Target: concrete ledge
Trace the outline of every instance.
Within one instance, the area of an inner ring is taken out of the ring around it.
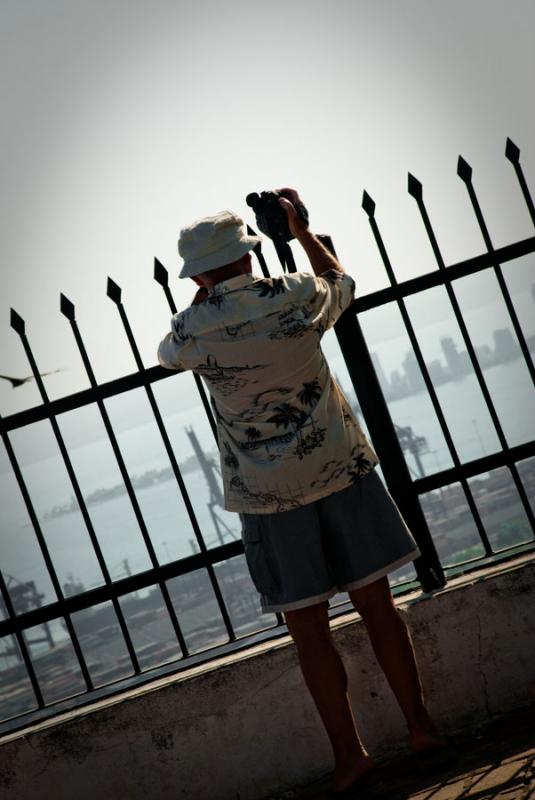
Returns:
[[[105,800],[153,800],[253,800],[285,787],[296,786],[331,769],[330,748],[318,716],[302,680],[293,646],[286,637],[170,678],[166,678],[7,737],[0,745],[0,787],[6,800],[92,800],[97,796]],[[535,560],[533,556],[452,581],[446,589],[431,596],[409,595],[398,604],[411,629],[430,710],[443,729],[451,731],[535,700]],[[356,715],[363,738],[371,753],[381,755],[404,746],[406,733],[402,715],[375,661],[366,633],[357,615],[349,615],[333,623],[334,636],[347,668]]]

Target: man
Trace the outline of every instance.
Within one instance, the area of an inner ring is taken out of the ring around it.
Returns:
[[[375,469],[379,460],[328,367],[319,344],[322,337],[354,299],[355,282],[309,229],[294,208],[301,200],[294,189],[281,189],[280,205],[286,210],[290,231],[304,249],[314,273],[296,273],[268,279],[253,277],[250,251],[261,239],[246,234],[242,219],[228,211],[195,222],[181,231],[178,250],[185,262],[179,277],[191,277],[200,287],[190,308],[172,316],[171,329],[158,347],[159,364],[170,369],[192,369],[206,380],[217,422],[226,509],[240,513],[246,560],[265,612],[281,611],[296,645],[301,669],[332,744],[335,761],[332,796],[347,797],[368,779],[375,766],[359,738],[349,702],[346,671],[329,632],[328,598],[344,589],[366,625],[377,658],[407,720],[411,750],[422,759],[445,751],[446,741],[437,732],[426,709],[409,632],[394,605],[386,575],[419,555],[417,545]]]

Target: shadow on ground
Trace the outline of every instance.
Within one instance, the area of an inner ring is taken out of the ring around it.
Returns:
[[[420,774],[410,755],[380,762],[380,775],[381,785],[354,793],[354,800],[459,800],[489,800],[494,797],[503,800],[535,800],[535,705],[513,712],[494,719],[483,727],[464,729],[453,739],[460,756],[454,765],[432,773]],[[330,776],[326,775],[320,781],[272,796],[264,800],[324,800],[330,781]]]

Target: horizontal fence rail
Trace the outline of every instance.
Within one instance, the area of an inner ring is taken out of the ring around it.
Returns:
[[[222,504],[218,478],[191,429],[188,435],[211,490],[209,508],[219,544],[208,545],[153,390],[154,384],[174,373],[159,366],[145,367],[123,304],[121,287],[108,277],[107,293],[117,310],[138,371],[106,383],[98,384],[77,322],[74,304],[61,293],[59,307],[69,324],[90,384],[88,389],[50,401],[21,316],[11,309],[11,326],[19,336],[42,400],[41,405],[0,418],[0,436],[55,597],[43,604],[37,587],[0,571],[0,648],[0,680],[7,676],[13,689],[27,684],[25,709],[10,701],[5,712],[0,706],[0,734],[169,672],[176,671],[285,632],[281,614],[261,625],[245,580],[242,539],[225,540],[224,524],[215,510]],[[376,218],[376,204],[366,191],[361,202],[390,284],[387,288],[357,298],[334,327],[338,343],[389,489],[419,545],[421,555],[415,562],[417,582],[408,577],[395,587],[399,593],[419,585],[427,592],[444,586],[448,575],[535,548],[535,521],[532,503],[517,464],[535,458],[535,440],[510,446],[454,290],[456,282],[485,271],[494,274],[527,371],[535,386],[535,369],[530,349],[505,281],[501,265],[535,253],[535,236],[494,249],[472,181],[472,167],[460,157],[457,171],[468,193],[486,250],[478,256],[446,266],[425,205],[422,184],[409,173],[408,192],[416,203],[437,267],[416,278],[398,282]],[[439,287],[445,290],[472,369],[499,443],[499,451],[466,461],[459,454],[405,301],[411,296]],[[362,314],[393,303],[398,311],[453,466],[412,478],[402,445],[404,433],[393,419],[361,327]],[[96,406],[148,559],[147,568],[113,579],[57,418],[64,413]],[[143,390],[170,466],[170,477],[185,509],[191,532],[193,554],[161,563],[105,402],[136,389]],[[10,435],[40,421],[48,421],[101,575],[100,585],[90,589],[63,585]],[[470,481],[499,469],[507,469],[532,532],[522,543],[504,547],[493,545]],[[424,512],[428,496],[458,483],[480,540],[478,554],[451,563],[439,554],[432,526]],[[113,639],[125,647],[105,676],[96,669],[91,648],[99,645],[98,633],[83,616],[91,612]],[[149,615],[168,626],[166,659],[150,662],[150,643],[139,644],[140,630],[131,620]],[[535,225],[534,207],[520,163],[520,150],[508,139],[505,154],[513,166],[531,219]],[[218,633],[204,640],[202,631],[188,622],[195,604],[210,598],[206,627],[218,620]],[[177,311],[164,266],[156,258],[153,274],[173,315]],[[194,375],[195,385],[216,446],[217,428],[201,377]],[[72,647],[72,686],[61,689],[58,672]],[[289,246],[278,250],[283,270],[296,270]],[[270,277],[260,244],[254,250],[263,276]],[[58,642],[52,626],[60,621],[67,636]],[[199,576],[206,576],[204,594],[198,592]],[[176,582],[192,580],[177,592]],[[334,252],[330,237],[320,238]]]

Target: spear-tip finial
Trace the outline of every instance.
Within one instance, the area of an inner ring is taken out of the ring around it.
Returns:
[[[409,194],[417,201],[422,200],[423,192],[422,186],[421,182],[417,179],[409,172],[408,175],[408,182],[407,189]]]
[[[114,303],[119,304],[121,303],[121,288],[108,276],[107,283],[107,295]]]
[[[519,163],[520,157],[520,150],[516,144],[508,137],[506,143],[505,156],[511,163],[515,165]]]
[[[154,279],[163,287],[168,287],[168,271],[159,260],[155,256],[154,261]]]
[[[467,184],[471,182],[472,176],[472,168],[465,159],[460,155],[458,159],[457,169],[457,173],[461,180]]]
[[[60,293],[60,311],[69,321],[74,322],[75,320],[75,307],[73,303],[62,293]]]
[[[257,233],[251,226],[247,225],[247,231],[248,235],[253,236],[257,236],[258,234]],[[253,248],[255,252],[261,252],[262,246],[261,242],[258,242]]]
[[[376,206],[374,201],[365,189],[363,193],[361,205],[364,211],[370,219],[374,217],[374,215]]]
[[[13,329],[21,336],[25,335],[25,323],[21,316],[12,308],[10,310],[10,324]]]

